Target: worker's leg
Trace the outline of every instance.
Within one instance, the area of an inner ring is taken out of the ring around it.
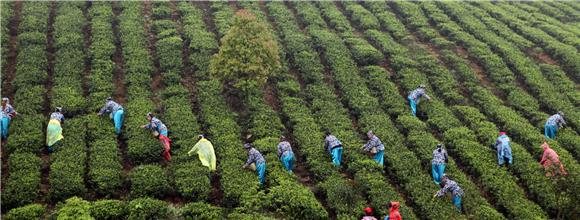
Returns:
[[[289,157],[288,162],[289,160],[288,165],[289,163],[289,170],[288,170],[291,174],[293,171],[293,170],[295,158],[294,154],[291,154],[287,157]]]
[[[456,207],[458,212],[461,212],[461,197],[457,196],[453,196],[452,201],[455,206]]]
[[[409,98],[408,98],[410,106],[412,111],[412,115],[415,116],[416,116],[416,103],[413,99]]]
[[[432,173],[432,177],[433,177],[435,183],[438,184],[440,183],[440,178],[438,169],[438,165],[436,164],[432,164],[432,171],[431,169]]]
[[[545,136],[550,139],[554,139],[555,135],[555,126],[551,125],[545,125],[544,130],[545,128]]]
[[[1,138],[4,140],[6,140],[8,136],[9,130],[10,118],[8,117],[2,117],[1,122]]]
[[[446,165],[444,164],[439,164],[437,167],[438,177],[439,175],[439,181],[440,181],[444,174]]]
[[[340,164],[340,160],[341,154],[340,156],[342,148],[343,147],[335,147],[334,149],[333,147],[331,154],[332,152],[332,162],[335,166],[339,166]]]
[[[380,150],[382,151],[377,152],[374,157],[374,160],[382,166],[384,163],[384,150]]]
[[[504,163],[504,157],[499,154],[498,155],[498,166],[500,166],[501,167]]]
[[[338,165],[339,167],[342,163],[343,147],[339,147],[337,150],[338,158]]]
[[[260,183],[260,184],[264,184],[265,183],[265,179],[266,165],[265,163],[256,163],[256,171],[257,171]]]
[[[120,134],[123,123],[124,117],[124,112],[123,110],[120,110],[116,111],[113,118],[114,122],[115,129],[115,133],[118,135]]]

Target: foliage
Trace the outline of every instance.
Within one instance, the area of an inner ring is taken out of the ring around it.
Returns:
[[[32,204],[21,207],[12,209],[4,216],[4,219],[9,220],[23,220],[36,219],[40,219],[44,213],[46,208],[46,206],[38,204]]]
[[[73,197],[68,199],[67,199],[60,209],[56,212],[57,219],[62,220],[73,220],[80,219],[85,220],[96,219],[90,215],[90,210],[91,206],[90,202],[84,200],[78,197]]]
[[[262,22],[258,21],[254,15],[247,11],[243,10],[236,13],[231,29],[222,38],[219,52],[212,59],[210,67],[211,73],[215,76],[239,89],[243,89],[249,86],[261,85],[265,84],[267,80],[280,66],[280,58],[278,55],[278,46],[270,34],[267,34],[266,27]]]
[[[141,165],[133,169],[130,174],[131,188],[131,192],[130,194],[132,198],[146,197],[147,196],[160,198],[166,194],[169,190],[169,184],[166,178],[165,173],[160,166],[156,165]]]
[[[150,219],[164,219],[168,217],[169,211],[168,204],[163,201],[150,198],[140,198],[131,201],[128,205],[129,210],[129,214],[128,218],[129,220]]]
[[[100,219],[117,220],[126,219],[128,214],[128,210],[126,205],[123,201],[115,200],[99,200],[94,202],[93,202],[90,208],[90,215],[96,219]]]
[[[222,208],[213,206],[209,204],[200,202],[195,202],[193,203],[189,203],[184,205],[180,210],[180,216],[186,219],[198,219],[202,220],[221,219],[224,217],[224,211]]]

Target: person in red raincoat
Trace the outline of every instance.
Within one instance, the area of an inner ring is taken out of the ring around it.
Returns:
[[[389,214],[386,216],[384,220],[402,220],[402,218],[399,212],[400,203],[395,201],[393,201],[389,203]]]
[[[544,151],[540,164],[545,168],[546,172],[546,176],[553,176],[556,174],[568,175],[564,168],[563,164],[560,162],[558,154],[545,142],[541,145]]]

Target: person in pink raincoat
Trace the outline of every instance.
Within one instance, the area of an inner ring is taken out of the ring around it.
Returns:
[[[545,168],[546,172],[546,176],[553,176],[556,174],[568,175],[564,168],[563,164],[560,162],[558,154],[546,143],[548,142],[544,142],[541,146],[542,147],[544,151],[540,164]]]

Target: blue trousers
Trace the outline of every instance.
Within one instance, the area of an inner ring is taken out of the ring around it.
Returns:
[[[443,176],[445,169],[445,164],[432,164],[432,175],[435,183],[438,185],[440,184],[442,176]]]
[[[262,185],[265,183],[266,165],[265,163],[256,163],[256,171],[258,174],[259,180]]]
[[[453,196],[452,199],[453,204],[454,204],[457,209],[458,212],[461,212],[461,197],[457,196]]]
[[[168,130],[166,129],[164,130],[160,130],[159,133],[161,135],[168,137]]]
[[[340,166],[342,161],[343,146],[339,146],[332,149],[331,154],[332,152],[332,163],[336,166]]]
[[[382,151],[379,151],[375,154],[374,159],[374,160],[382,166],[384,165],[384,150],[380,150]]]
[[[115,132],[118,136],[120,134],[123,123],[124,117],[124,111],[122,109],[115,111],[113,114],[113,119],[115,128]]]
[[[293,166],[295,159],[294,154],[289,153],[289,154],[286,155],[281,157],[281,161],[285,168],[288,172],[292,173],[293,167]]]
[[[417,105],[416,105],[417,103],[412,98],[408,98],[410,107],[411,107],[413,117],[414,116],[416,116]]]
[[[8,117],[2,117],[1,122],[1,126],[0,124],[1,130],[1,138],[5,140],[6,139],[7,139],[9,131],[10,120],[12,120]]]
[[[547,125],[547,123],[544,127],[545,136],[550,139],[554,139],[556,135],[558,128],[556,125]]]

